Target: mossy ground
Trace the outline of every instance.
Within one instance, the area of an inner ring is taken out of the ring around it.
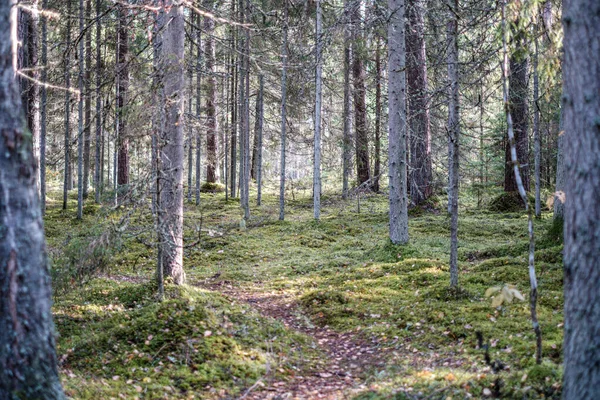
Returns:
[[[481,397],[486,388],[494,392],[496,378],[503,380],[500,395],[507,398],[559,397],[562,353],[562,245],[543,236],[553,223],[550,214],[535,222],[540,242],[536,255],[540,298],[538,312],[544,340],[543,365],[535,366],[534,339],[528,307],[527,220],[523,212],[497,213],[481,210],[461,210],[459,224],[460,292],[448,292],[449,221],[444,212],[420,211],[410,219],[410,245],[392,246],[387,238],[387,198],[381,195],[362,197],[358,214],[356,200],[342,201],[336,196],[324,196],[321,222],[312,221],[312,198],[296,193],[295,200],[286,202],[286,221],[278,221],[278,198],[264,194],[262,207],[252,207],[252,219],[240,229],[241,211],[237,200],[225,202],[223,194],[202,194],[202,206],[186,205],[186,233],[190,242],[201,238],[198,247],[185,249],[185,266],[190,285],[217,280],[248,289],[276,290],[298,301],[314,322],[341,331],[355,331],[380,345],[382,353],[394,355],[384,369],[373,371],[367,383],[371,386],[360,398]],[[134,280],[151,278],[155,265],[153,252],[138,235],[124,239],[121,249],[110,257],[109,274],[126,275],[129,279],[97,278],[80,289],[57,296],[55,307],[59,349],[67,390],[76,398],[116,397],[139,398],[220,397],[237,393],[270,370],[284,377],[302,366],[303,355],[315,351],[311,340],[222,297],[219,293],[191,288],[169,288],[169,298],[163,303],[156,302],[152,286]],[[52,255],[59,270],[66,231],[73,237],[100,221],[92,212],[80,223],[71,222],[71,215],[51,209],[45,222]],[[515,284],[527,299],[495,309],[483,295],[487,288],[504,284]],[[477,348],[476,330],[490,343],[490,356],[508,367],[495,375],[485,363],[482,350]]]

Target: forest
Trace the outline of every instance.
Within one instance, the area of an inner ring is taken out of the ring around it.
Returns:
[[[1,0],[0,5],[0,400],[127,399],[547,399],[600,400],[600,2],[596,0]]]

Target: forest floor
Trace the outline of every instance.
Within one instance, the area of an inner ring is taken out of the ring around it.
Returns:
[[[528,306],[527,221],[523,213],[494,213],[466,206],[461,209],[459,228],[460,291],[448,290],[449,221],[443,210],[411,210],[410,226],[411,244],[394,247],[387,238],[387,197],[378,194],[361,198],[359,213],[356,200],[343,201],[337,197],[324,197],[321,222],[312,221],[312,198],[297,193],[286,205],[286,221],[278,221],[277,197],[266,195],[262,207],[252,207],[252,217],[245,228],[240,227],[241,212],[237,200],[224,201],[223,194],[203,194],[201,207],[186,205],[186,244],[184,262],[189,284],[183,287],[167,285],[165,300],[158,302],[152,276],[156,265],[152,241],[152,220],[147,210],[138,210],[129,217],[126,230],[117,235],[106,234],[108,226],[117,225],[124,213],[88,205],[82,222],[74,220],[74,207],[65,213],[51,202],[46,219],[46,231],[56,293],[54,309],[60,365],[67,394],[77,399],[114,398],[164,399],[181,398],[310,399],[453,399],[491,397],[514,398],[560,398],[562,352],[562,245],[546,234],[552,225],[550,213],[536,222],[537,241],[536,262],[540,292],[538,312],[543,334],[543,364],[535,365],[535,347]],[[494,308],[484,294],[489,287],[514,284],[526,299]],[[479,348],[476,332],[481,332],[493,365],[487,362],[484,349]]]

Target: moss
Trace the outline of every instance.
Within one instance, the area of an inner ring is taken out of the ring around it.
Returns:
[[[488,209],[493,212],[499,212],[503,213],[510,212],[518,212],[524,210],[524,204],[519,193],[517,192],[504,192],[499,195],[490,202]],[[536,200],[530,195],[528,195],[528,199],[530,204]]]
[[[219,183],[206,182],[201,185],[200,189],[201,193],[221,193],[225,191],[225,187],[224,185]]]

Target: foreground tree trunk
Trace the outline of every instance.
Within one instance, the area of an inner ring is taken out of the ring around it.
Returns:
[[[563,12],[564,42],[565,57],[564,62],[564,93],[563,100],[565,137],[564,141],[565,161],[565,190],[566,198],[564,220],[565,318],[563,399],[600,399],[600,266],[598,259],[600,252],[600,118],[600,59],[597,52],[600,47],[600,6],[596,0],[565,0]]]
[[[95,202],[100,204],[100,195],[102,191],[104,183],[102,177],[103,167],[102,162],[103,158],[102,154],[103,150],[102,146],[103,142],[103,136],[102,127],[103,121],[102,102],[101,91],[102,77],[101,73],[102,69],[101,46],[101,0],[96,0],[96,32],[95,36],[96,42],[96,78],[95,91],[96,96],[95,103],[96,107],[95,144],[95,163],[94,176]]]
[[[286,102],[287,80],[287,63],[288,53],[287,49],[288,43],[288,0],[284,0],[284,6],[283,36],[282,47],[282,65],[281,88],[281,120],[280,143],[280,178],[279,211],[279,220],[284,220],[285,216],[285,191],[286,143]]]
[[[382,79],[381,50],[381,37],[377,34],[376,44],[375,67],[376,78],[375,89],[375,147],[375,152],[373,186],[373,191],[377,193],[380,191],[381,158],[381,131],[382,97],[381,83]]]
[[[71,6],[72,0],[67,0],[67,12],[68,16],[66,23],[66,35],[64,57],[65,93],[65,104],[64,127],[64,162],[63,185],[63,202],[62,209],[67,210],[68,195],[68,191],[70,187],[71,176],[70,169],[71,171],[70,148],[71,142],[70,133],[70,80],[71,76],[70,69],[71,20]]]
[[[43,225],[36,186],[36,162],[34,156],[31,136],[24,131],[25,125],[18,85],[12,63],[11,13],[15,11],[13,1],[2,1],[0,5],[0,99],[0,154],[0,227],[0,327],[0,399],[64,399],[58,372],[51,309],[52,299],[45,245]]]
[[[404,0],[388,0],[390,18],[388,30],[388,67],[389,127],[389,196],[390,209],[389,214],[389,224],[390,240],[395,244],[405,244],[409,241],[408,228],[406,146],[407,133],[406,128],[406,75],[404,67],[406,58],[405,49],[405,25],[404,21],[405,9]]]
[[[79,69],[78,76],[78,87],[79,91],[78,106],[78,126],[77,149],[77,188],[78,196],[77,219],[82,219],[83,213],[84,191],[84,170],[84,134],[84,61],[84,44],[83,37],[85,34],[84,29],[85,25],[84,20],[84,0],[79,0],[79,37],[80,37],[78,49],[78,65]]]
[[[162,45],[160,63],[164,92],[163,103],[165,123],[159,145],[161,149],[160,154],[161,169],[160,174],[160,202],[161,224],[158,228],[161,236],[161,247],[162,265],[165,277],[171,277],[176,284],[183,284],[185,280],[185,274],[183,268],[183,199],[184,141],[184,78],[184,21],[183,6],[173,0],[166,0],[164,9],[169,10],[165,19],[165,26],[161,31],[161,41]]]
[[[84,137],[83,160],[83,198],[87,199],[89,192],[90,160],[91,134],[91,103],[92,99],[91,92],[91,79],[92,57],[92,29],[88,27],[85,33],[85,67],[84,80],[85,90],[84,94],[85,102],[85,109],[84,113],[85,117],[84,124]],[[91,0],[86,0],[85,10],[86,20],[91,21]]]
[[[425,6],[423,0],[411,0],[407,7],[408,27],[406,34],[407,75],[408,103],[407,117],[410,131],[410,160],[409,164],[410,174],[410,196],[413,204],[419,205],[432,195],[432,183],[431,139],[427,92],[428,86],[425,39],[424,34],[425,27],[424,22]]]

